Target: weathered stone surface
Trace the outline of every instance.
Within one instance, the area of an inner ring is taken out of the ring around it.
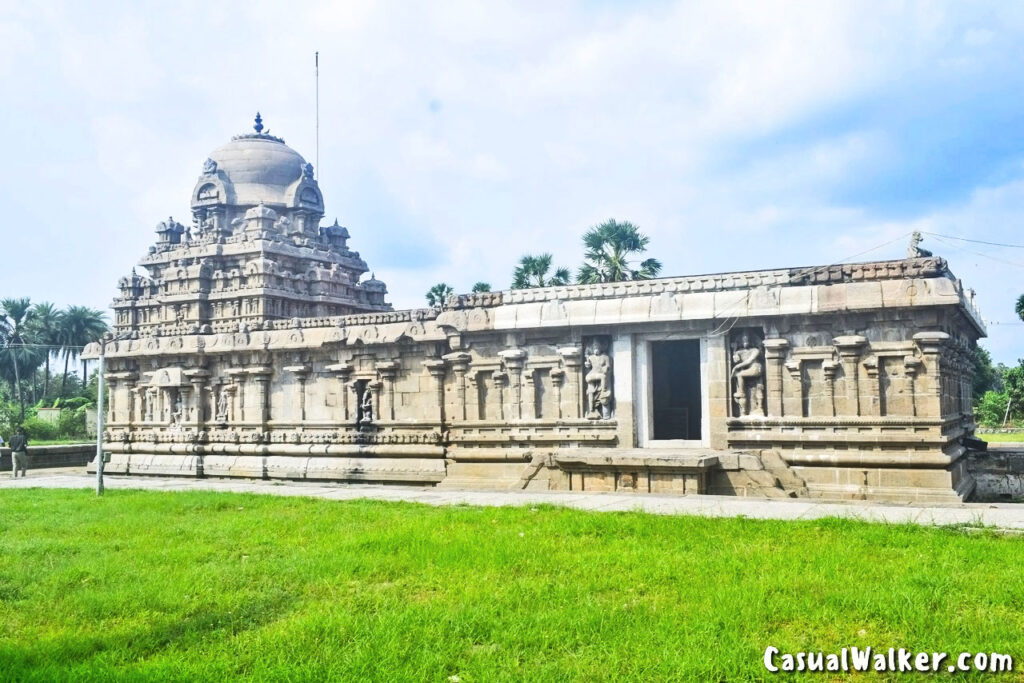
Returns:
[[[973,433],[970,396],[971,350],[984,329],[974,306],[941,258],[929,255],[899,260],[452,296],[445,308],[391,311],[381,282],[360,279],[367,269],[340,226],[319,227],[324,208],[313,174],[283,142],[257,132],[211,154],[193,194],[194,226],[188,229],[169,219],[159,225],[159,242],[142,262],[150,275],[127,278],[115,306],[120,339],[106,345],[110,397],[105,437],[112,472],[412,483],[688,494],[710,490],[746,495],[947,500],[969,495],[975,480],[963,466],[960,439]],[[235,151],[253,149],[251,164]]]

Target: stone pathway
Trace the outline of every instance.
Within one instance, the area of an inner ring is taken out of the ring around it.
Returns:
[[[570,492],[524,492],[439,490],[432,488],[314,483],[309,482],[107,476],[104,485],[109,489],[137,489],[163,491],[201,490],[312,497],[333,500],[367,499],[414,502],[433,505],[519,506],[547,504],[594,511],[641,511],[655,514],[790,520],[838,517],[871,521],[928,525],[971,524],[1024,533],[1024,504],[898,505],[874,503],[821,502],[803,499],[773,500],[704,495],[673,496]],[[3,490],[18,488],[95,488],[95,477],[78,467],[30,471],[28,478],[11,479],[8,472],[0,473],[0,505]]]

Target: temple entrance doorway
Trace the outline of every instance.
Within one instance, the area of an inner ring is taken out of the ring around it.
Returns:
[[[701,441],[702,410],[700,356],[700,342],[696,340],[651,341],[652,417],[652,440],[674,440]]]
[[[635,337],[635,408],[636,446],[643,448],[709,448],[708,339],[672,333],[653,333]]]

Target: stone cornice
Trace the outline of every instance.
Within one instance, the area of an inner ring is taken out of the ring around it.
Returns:
[[[574,285],[458,295],[452,299],[452,308],[494,307],[504,304],[587,299],[618,298],[669,293],[706,292],[751,289],[757,287],[775,287],[940,277],[950,277],[946,261],[939,257],[913,259],[725,273],[586,285]]]

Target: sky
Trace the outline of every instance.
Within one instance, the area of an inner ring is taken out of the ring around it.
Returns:
[[[428,287],[443,280],[462,293],[479,280],[507,289],[516,261],[525,253],[551,252],[556,266],[579,267],[583,232],[608,218],[631,221],[650,237],[650,254],[662,260],[664,276],[902,258],[913,229],[976,295],[990,336],[982,342],[997,361],[1013,364],[1024,355],[1024,325],[1014,316],[1014,301],[1024,290],[1024,248],[986,244],[1024,245],[1020,217],[1024,196],[1024,2],[611,2],[387,2],[44,2],[0,2],[0,200],[0,295],[107,309],[117,285],[155,240],[154,226],[169,215],[188,223],[190,193],[209,152],[250,127],[258,109],[268,129],[316,164],[330,224],[336,216],[397,307],[422,306]],[[320,52],[320,149],[316,154],[314,52]]]

